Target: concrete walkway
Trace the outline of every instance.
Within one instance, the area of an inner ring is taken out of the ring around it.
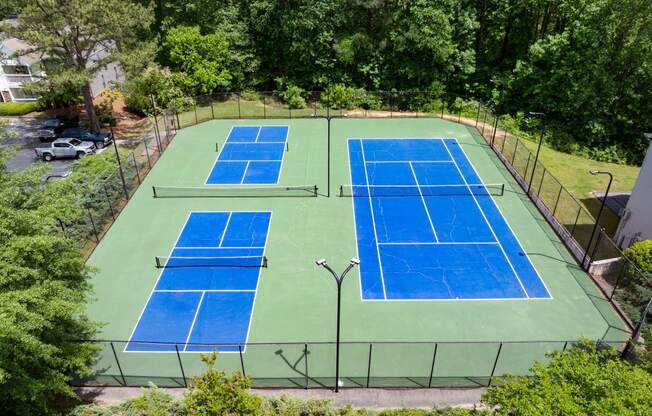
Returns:
[[[366,408],[375,409],[404,407],[430,409],[434,407],[464,407],[471,408],[479,403],[481,396],[486,390],[485,388],[459,388],[455,389],[344,389],[336,394],[330,390],[320,389],[253,389],[253,393],[267,397],[279,396],[284,394],[303,399],[327,399],[332,400],[334,406],[339,407],[350,405],[355,408]],[[139,396],[143,393],[143,388],[119,387],[108,387],[104,388],[78,388],[78,394],[86,400],[106,404],[111,404]],[[181,388],[176,389],[162,388],[162,390],[174,397],[180,398],[186,390]]]

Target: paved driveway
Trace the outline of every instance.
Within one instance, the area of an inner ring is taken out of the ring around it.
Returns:
[[[18,149],[14,155],[7,163],[7,168],[11,171],[21,171],[26,169],[37,163],[41,163],[35,154],[34,149],[38,147],[43,147],[48,145],[48,143],[41,143],[36,136],[43,123],[42,119],[30,117],[0,117],[9,124],[3,128],[9,132],[9,137],[0,137],[0,148],[11,146],[16,146]],[[70,172],[75,159],[65,159],[48,162],[50,169],[48,175],[62,175]]]

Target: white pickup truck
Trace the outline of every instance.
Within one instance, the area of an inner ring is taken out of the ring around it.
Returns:
[[[56,158],[79,158],[95,152],[95,146],[92,142],[88,142],[73,138],[61,138],[52,142],[50,147],[38,148],[35,149],[36,156],[46,161],[50,161]]]

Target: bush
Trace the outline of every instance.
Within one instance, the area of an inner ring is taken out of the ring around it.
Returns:
[[[370,104],[365,90],[346,86],[342,84],[333,84],[328,86],[322,94],[320,101],[333,109],[351,109],[362,106],[364,104]],[[372,96],[374,107],[380,103],[376,102],[378,97]]]
[[[283,78],[277,78],[276,81],[279,86],[280,90],[279,95],[280,99],[291,109],[299,109],[304,108],[306,104],[305,100],[302,95],[304,92],[304,90],[293,83],[288,81]]]
[[[261,406],[262,398],[246,392],[251,386],[251,381],[239,373],[227,376],[225,372],[214,368],[218,355],[214,352],[209,355],[202,355],[201,359],[207,366],[207,371],[200,376],[194,377],[191,386],[184,399],[185,404],[189,415],[250,415],[257,414]]]
[[[38,101],[34,101],[30,102],[8,102],[0,103],[0,116],[19,116],[27,114],[32,112],[41,110],[42,108]]]
[[[648,274],[652,274],[652,240],[646,240],[635,243],[624,251],[625,255],[642,271]]]
[[[158,108],[166,108],[172,104],[180,104],[176,100],[183,100],[184,94],[178,84],[182,82],[182,77],[173,75],[168,69],[164,69],[155,64],[151,64],[140,76],[132,78],[124,84],[123,89],[125,97],[125,102],[128,109],[136,114],[145,115],[151,114],[152,110],[151,100],[150,96],[154,96],[155,101]]]

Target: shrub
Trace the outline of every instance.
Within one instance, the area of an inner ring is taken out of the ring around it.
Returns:
[[[277,78],[276,81],[280,89],[279,96],[284,103],[287,104],[290,109],[300,109],[305,107],[305,100],[302,95],[305,91],[292,82],[288,81],[283,78]]]
[[[30,102],[8,102],[0,103],[0,116],[19,116],[27,114],[35,111],[39,111],[42,107],[38,101],[34,101]]]
[[[201,359],[207,366],[207,371],[203,374],[193,378],[192,385],[185,396],[184,401],[189,415],[252,415],[258,413],[261,406],[262,399],[247,392],[251,385],[251,380],[239,373],[227,376],[225,372],[214,368],[218,356],[215,352],[209,355],[202,355]]]
[[[155,64],[151,64],[140,76],[132,78],[124,84],[123,89],[125,97],[125,103],[128,109],[136,114],[147,115],[152,112],[152,108],[150,96],[154,96],[155,101],[158,108],[167,108],[173,101],[181,99],[184,95],[178,84],[183,82],[183,77],[173,75],[168,69],[164,69]]]
[[[246,101],[261,101],[262,99],[262,94],[256,91],[248,90],[243,90],[240,94],[241,98]]]
[[[652,274],[652,240],[646,240],[635,243],[624,251],[625,255],[642,271],[648,274]]]
[[[331,108],[336,109],[352,109],[368,103],[367,95],[364,89],[358,89],[340,84],[333,84],[328,86],[322,94],[320,100]],[[377,97],[373,96],[371,97],[377,100]],[[378,104],[375,101],[374,99],[374,104]]]

